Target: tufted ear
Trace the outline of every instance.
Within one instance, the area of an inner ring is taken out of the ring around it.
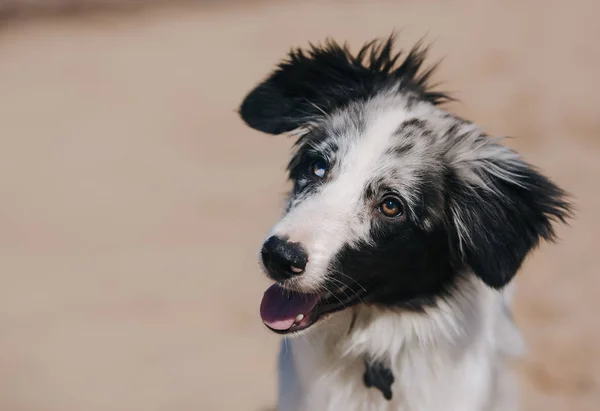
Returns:
[[[475,274],[491,287],[500,288],[506,285],[515,275],[528,253],[535,248],[541,239],[551,241],[555,239],[553,223],[564,222],[570,215],[570,206],[566,199],[566,193],[531,166],[524,162],[511,150],[498,144],[488,144],[485,154],[468,164],[463,164],[462,177],[459,173],[453,180],[449,204],[457,239],[460,246],[460,259],[471,267]]]
[[[351,54],[347,47],[338,44],[330,40],[321,46],[311,46],[306,50],[297,49],[290,52],[287,59],[280,63],[276,70],[246,96],[241,105],[239,112],[242,118],[250,127],[271,134],[278,134],[288,132],[331,113],[334,109],[347,105],[350,101],[366,99],[385,89],[393,89],[397,92],[412,93],[434,104],[440,103],[448,99],[444,94],[428,90],[427,83],[433,68],[418,74],[426,54],[426,49],[417,44],[408,54],[403,61],[398,62],[402,53],[393,51],[394,35],[384,41],[375,40],[362,47],[356,55]]]

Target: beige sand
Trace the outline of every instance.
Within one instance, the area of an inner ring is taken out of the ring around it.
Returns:
[[[403,27],[402,44],[408,45],[425,34],[434,42],[432,57],[447,56],[438,77],[462,102],[451,107],[493,133],[516,136],[508,142],[575,195],[579,215],[570,228],[560,228],[561,243],[540,248],[528,261],[520,275],[516,316],[529,344],[529,354],[520,366],[525,410],[597,410],[600,406],[600,278],[598,274],[600,211],[600,89],[600,28],[596,22],[600,7],[595,1],[429,1],[328,2],[322,1],[151,9],[122,15],[111,13],[2,21],[0,39],[0,411],[59,411],[258,410],[273,404],[275,388],[275,355],[278,338],[264,329],[258,317],[258,304],[267,282],[260,274],[254,259],[262,236],[277,217],[286,185],[283,171],[291,141],[262,135],[245,127],[233,111],[245,92],[264,75],[291,45],[302,45],[332,35],[355,46],[370,38]]]

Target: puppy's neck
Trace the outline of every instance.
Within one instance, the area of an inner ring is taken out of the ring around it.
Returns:
[[[394,369],[404,355],[435,353],[435,357],[441,360],[440,356],[453,360],[459,358],[463,353],[482,341],[498,343],[500,349],[511,353],[519,351],[520,338],[509,315],[508,302],[510,290],[499,292],[491,289],[473,276],[465,276],[450,295],[438,299],[434,305],[423,307],[423,311],[416,311],[390,307],[382,307],[363,304],[341,312],[321,324],[307,336],[307,340],[315,345],[328,360],[337,359],[341,360],[369,358],[391,364]],[[504,338],[507,342],[498,342]]]
[[[353,307],[336,314],[316,325],[311,332],[289,341],[282,351],[282,359],[289,353],[293,356],[293,366],[287,369],[285,360],[281,361],[282,400],[286,397],[292,398],[306,405],[305,409],[338,410],[362,410],[374,401],[381,406],[373,409],[411,409],[461,411],[480,410],[496,394],[499,378],[496,374],[503,363],[500,358],[506,354],[516,353],[520,346],[519,334],[507,313],[507,290],[500,292],[491,289],[473,277],[456,288],[454,293],[419,312],[365,305]],[[372,383],[378,379],[368,374],[369,385],[365,383],[365,361],[384,365],[383,383]],[[301,394],[298,398],[289,394],[289,387],[296,387]],[[295,377],[289,380],[290,370]]]

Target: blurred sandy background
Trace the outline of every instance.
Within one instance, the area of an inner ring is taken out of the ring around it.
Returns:
[[[243,96],[290,47],[334,36],[356,47],[375,36],[384,36],[402,27],[401,44],[407,47],[424,35],[433,42],[432,59],[446,57],[437,78],[462,101],[450,109],[483,125],[491,133],[515,136],[508,142],[573,194],[579,211],[570,228],[561,228],[559,245],[546,245],[530,258],[520,276],[516,316],[529,344],[529,355],[519,364],[524,410],[598,410],[600,399],[600,287],[599,266],[600,152],[600,27],[597,22],[600,5],[594,1],[342,1],[161,2],[151,7],[115,7],[116,1],[89,0],[82,3],[113,3],[111,7],[73,13],[73,7],[57,10],[58,1],[0,1],[0,137],[0,411],[56,411],[261,410],[273,404],[275,389],[275,356],[278,338],[264,329],[257,314],[260,298],[268,283],[260,274],[254,259],[261,239],[277,216],[286,186],[284,171],[291,140],[261,135],[243,126],[234,111]]]

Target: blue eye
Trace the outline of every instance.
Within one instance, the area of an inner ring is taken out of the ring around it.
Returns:
[[[316,160],[312,163],[312,173],[319,178],[323,178],[326,174],[328,169],[328,165],[327,164],[324,160],[320,159]]]

